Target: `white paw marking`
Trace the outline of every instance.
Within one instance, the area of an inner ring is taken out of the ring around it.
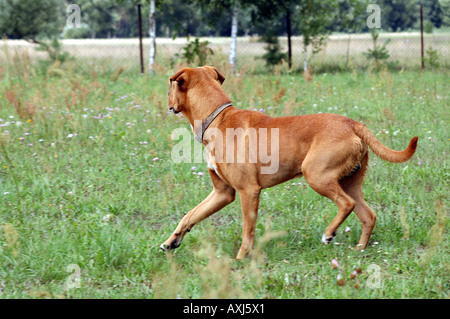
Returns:
[[[322,241],[324,244],[328,244],[334,239],[334,235],[333,237],[329,237],[325,235],[327,234],[323,234],[322,239]]]

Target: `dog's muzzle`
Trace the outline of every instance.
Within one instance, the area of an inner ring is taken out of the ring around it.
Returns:
[[[181,112],[179,111],[178,111],[173,108],[169,108],[169,111],[171,111],[175,114],[177,114]]]

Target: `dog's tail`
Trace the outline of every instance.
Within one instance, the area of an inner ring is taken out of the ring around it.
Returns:
[[[391,162],[395,163],[399,163],[404,162],[410,159],[414,154],[417,147],[418,137],[414,136],[411,140],[407,148],[402,151],[396,151],[384,146],[366,126],[360,123],[355,123],[354,128],[355,134],[359,137],[371,148],[374,153],[382,159]]]

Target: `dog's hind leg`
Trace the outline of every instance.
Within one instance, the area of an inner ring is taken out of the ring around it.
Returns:
[[[353,210],[355,206],[355,200],[345,193],[342,189],[337,181],[329,181],[322,184],[318,183],[315,181],[311,187],[320,194],[329,198],[333,200],[338,207],[338,212],[332,221],[326,229],[322,237],[322,242],[326,244],[330,243],[336,235],[336,231],[339,227]]]
[[[338,178],[339,174],[335,170],[324,167],[320,167],[320,161],[308,161],[305,159],[303,166],[303,174],[308,183],[317,193],[330,199],[338,206],[338,212],[333,220],[326,229],[322,237],[322,242],[326,244],[330,243],[336,235],[336,230],[348,216],[355,207],[355,200],[344,191],[339,183]]]
[[[214,185],[214,189],[209,196],[183,217],[172,234],[160,247],[163,251],[178,248],[185,234],[190,231],[193,226],[221,209],[235,200],[235,190],[220,179],[216,174],[216,173],[210,170],[211,179]]]
[[[362,189],[362,185],[365,173],[367,169],[368,165],[368,153],[366,153],[363,158],[361,162],[361,169],[353,175],[349,177],[344,178],[340,183],[346,193],[350,196],[355,200],[355,206],[354,211],[357,215],[361,222],[363,227],[362,232],[358,246],[361,250],[366,248],[374,227],[376,219],[376,215],[369,207],[365,201],[363,196]]]

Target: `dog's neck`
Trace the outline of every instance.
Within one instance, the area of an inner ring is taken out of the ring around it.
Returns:
[[[222,90],[212,90],[206,94],[198,95],[194,94],[188,99],[189,103],[182,112],[183,114],[194,128],[196,122],[201,121],[200,123],[203,123],[209,115],[213,113],[216,109],[223,105],[227,103],[231,103],[231,101]]]
[[[232,105],[231,101],[228,103],[224,104],[217,108],[216,108],[201,124],[199,120],[198,123],[194,123],[193,131],[195,138],[198,142],[203,143],[203,137],[205,132],[208,128],[211,123],[220,115],[220,113],[228,107]],[[198,127],[195,126],[200,126]]]

